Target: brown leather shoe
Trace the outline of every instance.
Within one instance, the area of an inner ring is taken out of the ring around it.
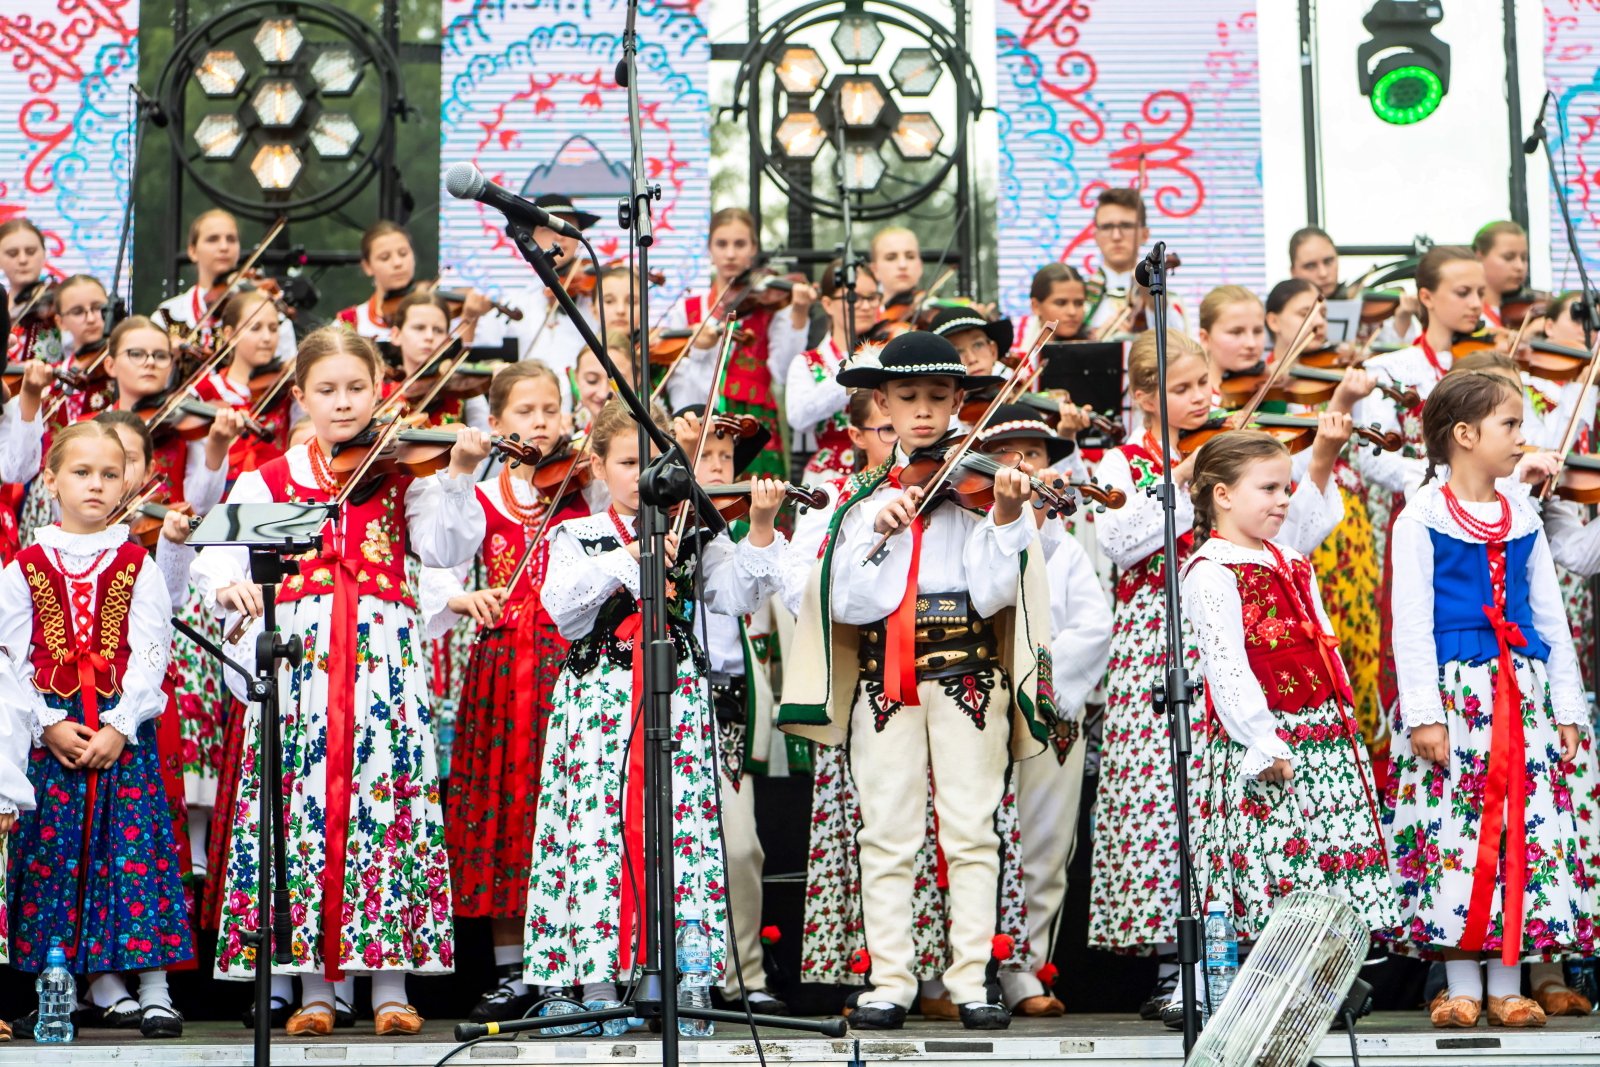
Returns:
[[[1066,1014],[1064,1004],[1055,996],[1048,994],[1025,997],[1013,1007],[1012,1012],[1017,1016],[1042,1018],[1049,1017],[1060,1017]]]
[[[1547,1017],[1568,1016],[1583,1016],[1591,1013],[1594,1007],[1587,998],[1557,981],[1549,981],[1534,991],[1533,997]]]
[[[948,996],[934,997],[919,995],[918,1000],[918,1011],[924,1019],[956,1021],[960,1019],[959,1009]]]
[[[329,1036],[333,1031],[335,1022],[334,1007],[317,1001],[294,1012],[286,1023],[286,1033],[290,1036]]]
[[[387,1002],[376,1007],[374,1011],[375,1029],[376,1036],[405,1035],[414,1035],[422,1029],[424,1021],[412,1005]]]
[[[1487,1002],[1488,1025],[1518,1028],[1527,1027],[1543,1027],[1546,1022],[1546,1016],[1539,1004],[1530,998],[1519,995],[1513,995],[1502,998],[1490,996]]]
[[[1446,994],[1440,994],[1430,1007],[1430,1018],[1433,1026],[1437,1028],[1472,1028],[1476,1026],[1481,1010],[1481,1003],[1477,1000],[1466,996],[1450,997]]]
[[[10,1024],[4,1020],[0,1020],[0,1042],[9,1042],[12,1038],[12,1030]]]

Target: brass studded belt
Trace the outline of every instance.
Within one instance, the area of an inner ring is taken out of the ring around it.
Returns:
[[[972,611],[966,593],[954,594],[936,594],[920,597],[916,604],[915,663],[919,678],[942,678],[997,664],[993,624]],[[859,666],[867,676],[881,679],[884,666],[887,620],[881,620],[859,628]]]

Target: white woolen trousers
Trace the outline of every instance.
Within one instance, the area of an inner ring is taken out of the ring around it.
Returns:
[[[1044,995],[1045,989],[1035,973],[1049,962],[1058,933],[1067,885],[1067,869],[1075,850],[1087,741],[1080,735],[1062,763],[1051,746],[1044,753],[1018,763],[1014,769],[1029,936],[1031,952],[1021,971],[1002,971],[1000,977],[1008,1007],[1028,997]]]
[[[956,1004],[988,1001],[985,975],[997,926],[1001,842],[994,821],[1006,787],[1009,766],[1010,690],[1004,671],[994,668],[981,730],[964,704],[946,694],[941,679],[920,682],[920,707],[900,707],[878,728],[868,687],[863,684],[852,711],[849,744],[850,771],[859,793],[861,820],[858,841],[864,927],[873,992],[862,999],[911,1006],[917,993],[912,932],[913,861],[924,842],[928,774],[932,771],[939,840],[948,868],[951,962],[942,979]]]
[[[734,926],[727,941],[737,950],[725,969],[723,994],[730,999],[740,998],[739,974],[733,965],[735,961],[743,976],[744,988],[748,993],[766,989],[767,979],[760,933],[763,904],[762,877],[765,857],[756,829],[753,778],[747,773],[742,774],[737,790],[724,772],[719,774],[726,870],[731,898],[729,912]]]

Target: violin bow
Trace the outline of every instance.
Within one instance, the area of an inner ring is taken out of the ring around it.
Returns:
[[[1590,354],[1590,361],[1585,373],[1579,397],[1564,433],[1558,453],[1563,467],[1576,444],[1581,416],[1591,389],[1595,386],[1597,375],[1600,370],[1600,336],[1597,336]],[[1554,489],[1561,473],[1558,469],[1556,474],[1547,479],[1542,486],[1539,494],[1541,499],[1546,499]]]
[[[402,424],[397,420],[383,424],[377,432],[377,437],[367,454],[346,479],[337,496],[331,503],[337,507],[342,508],[354,490],[369,472],[380,456],[394,442],[402,428]],[[369,429],[374,424],[369,423]]]
[[[471,348],[462,343],[460,353],[447,364],[443,365],[437,375],[437,380],[418,402],[407,405],[417,412],[426,412],[430,405],[434,403],[451,377],[467,363],[471,356]],[[433,362],[438,357],[432,357],[429,362]],[[397,395],[404,395],[397,391]]]
[[[1248,425],[1272,388],[1283,379],[1308,345],[1312,335],[1311,327],[1315,311],[1323,305],[1323,298],[1319,293],[1311,311],[1306,315],[1283,358],[1275,360],[1262,382],[1245,406],[1240,409],[1240,416],[1237,420],[1237,426],[1243,427]]]
[[[107,520],[106,524],[108,528],[128,520],[135,511],[159,492],[166,488],[165,480],[161,474],[153,474],[137,492],[123,501]]]
[[[228,342],[201,362],[192,374],[180,387],[173,389],[155,416],[146,419],[146,426],[152,429],[158,427],[179,408],[184,401],[192,398],[188,395],[202,379],[230,355],[244,335],[244,329],[265,306],[274,305],[272,301],[262,301],[245,318]]]
[[[538,341],[544,331],[552,325],[561,305],[552,298],[547,303],[546,315],[528,342],[530,348]],[[567,267],[565,272],[560,279],[563,290],[576,272],[579,264],[583,260],[575,255]]]
[[[78,373],[85,381],[97,371],[107,358],[110,350],[109,343],[102,345],[100,353],[84,368]],[[68,397],[68,392],[64,390],[55,395],[49,406],[44,409],[43,419],[46,423],[55,416]]]
[[[530,565],[537,549],[546,536],[560,502],[566,495],[577,468],[579,460],[588,453],[591,437],[584,434],[580,444],[572,444],[573,452],[572,460],[555,493],[546,503],[536,531],[528,538],[523,552],[506,583],[507,602],[502,608],[496,629],[507,624],[510,606],[510,595]]]
[[[723,381],[733,346],[734,330],[731,328],[725,331],[710,389],[703,411],[699,436],[692,456],[688,457],[691,473],[701,454],[712,428],[715,417],[714,409],[721,394]],[[682,505],[674,521],[673,533],[680,538],[688,520],[689,508]]]
[[[243,265],[235,269],[233,278],[220,298],[207,307],[184,339],[184,344],[192,345],[226,302],[228,298],[236,293],[263,253],[284,229],[287,223],[287,216],[279,216],[261,240]]]
[[[292,377],[296,361],[292,358],[284,362],[275,382],[264,392],[262,396],[252,407],[250,411],[250,417],[258,421],[265,416],[266,412],[276,400],[285,385]]]
[[[704,314],[685,344],[684,349],[667,368],[651,393],[650,399],[653,403],[659,399],[666,385],[678,367],[694,348],[695,343],[725,302],[728,294],[738,288],[748,289],[752,268],[743,272],[725,287],[715,300],[711,309]]]
[[[376,406],[373,412],[373,419],[388,413],[392,409],[398,409],[409,404],[404,393],[419,381],[441,358],[444,352],[459,341],[465,327],[465,323],[458,323],[441,344],[434,349],[414,370],[403,379],[395,389]],[[463,345],[461,363],[465,362],[465,356],[470,350]],[[441,376],[439,385],[446,379]],[[428,402],[432,401],[433,397],[429,395]]]
[[[943,461],[933,477],[926,486],[911,519],[913,523],[920,518],[937,492],[963,458],[972,448],[1001,405],[1008,402],[1023,378],[1032,371],[1032,361],[1036,359],[1043,346],[1052,338],[1058,323],[1052,320],[1045,323],[1036,339],[1018,366],[1016,374],[1000,387],[971,431],[959,445],[947,451]],[[861,564],[881,563],[883,551],[895,533],[891,532],[882,536]]]

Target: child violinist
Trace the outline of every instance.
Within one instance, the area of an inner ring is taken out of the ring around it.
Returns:
[[[396,323],[390,311],[396,302],[416,292],[427,292],[435,287],[430,283],[418,285],[415,279],[416,262],[411,235],[403,226],[390,220],[379,220],[362,232],[360,265],[364,274],[373,281],[373,293],[365,302],[341,310],[336,317],[361,335],[375,341],[391,339],[391,332]],[[487,298],[470,289],[465,291],[459,314],[464,340],[469,344],[479,339],[474,328],[492,306]]]
[[[524,935],[525,980],[549,988],[579,986],[585,1003],[610,1005],[618,1002],[617,983],[629,980],[639,964],[644,939],[643,770],[645,756],[640,690],[639,548],[636,527],[640,462],[637,427],[620,400],[602,408],[590,436],[594,464],[612,500],[605,512],[564,522],[552,532],[542,603],[570,644],[553,697],[541,772]],[[669,726],[680,742],[672,763],[671,789],[679,816],[675,823],[676,916],[702,916],[712,944],[712,979],[721,978],[726,955],[725,864],[719,840],[716,735],[705,682],[711,670],[694,620],[695,561],[670,531],[666,541],[670,630],[676,665]],[[705,610],[730,615],[748,614],[776,589],[784,542],[772,526],[783,497],[781,483],[765,481],[752,488],[749,534],[735,545],[724,532],[706,544],[698,563]]]
[[[1523,455],[1523,399],[1514,385],[1498,374],[1473,371],[1449,374],[1431,393],[1421,422],[1430,463],[1421,487],[1411,495],[1392,529],[1394,648],[1400,703],[1386,811],[1392,868],[1404,907],[1400,939],[1409,949],[1444,960],[1449,990],[1429,1007],[1435,1027],[1473,1027],[1485,1009],[1491,1025],[1540,1026],[1546,1017],[1536,1001],[1521,996],[1521,963],[1594,952],[1593,911],[1572,803],[1571,776],[1588,708],[1550,552],[1536,509],[1522,492],[1501,493],[1495,482],[1516,472]],[[1449,475],[1442,485],[1432,477],[1447,462]],[[1487,964],[1487,1002],[1480,960]]]
[[[1472,251],[1484,268],[1485,288],[1483,307],[1484,320],[1493,329],[1504,329],[1506,325],[1500,312],[1505,298],[1521,292],[1527,280],[1529,268],[1529,245],[1527,233],[1518,223],[1507,219],[1486,224],[1473,236]]]
[[[1107,697],[1093,856],[1089,935],[1091,946],[1123,952],[1155,952],[1162,958],[1156,988],[1140,1010],[1144,1018],[1160,1018],[1175,990],[1177,971],[1169,934],[1177,915],[1178,879],[1167,718],[1150,700],[1165,671],[1164,520],[1161,504],[1144,490],[1160,482],[1165,464],[1174,461],[1179,567],[1192,551],[1192,509],[1184,489],[1192,480],[1195,459],[1162,455],[1156,336],[1147,331],[1132,344],[1128,359],[1130,390],[1146,421],[1142,438],[1106,452],[1095,473],[1103,484],[1127,493],[1125,506],[1095,517],[1098,547],[1121,569],[1115,591],[1115,621],[1105,690]],[[1342,514],[1341,499],[1330,483],[1333,461],[1348,434],[1348,423],[1322,420],[1316,433],[1311,466],[1292,497],[1285,541],[1300,551],[1310,551],[1337,526]],[[1206,426],[1212,415],[1206,350],[1173,329],[1168,334],[1167,402],[1170,438],[1176,450],[1183,434]],[[1195,756],[1199,758],[1202,738],[1196,733]]]
[[[172,1008],[163,968],[192,958],[193,950],[158,757],[155,720],[168,705],[162,685],[171,642],[170,601],[160,575],[124,526],[106,527],[123,494],[126,462],[122,440],[110,426],[85,421],[54,434],[42,477],[59,507],[61,522],[36,530],[36,540],[0,573],[0,669],[12,673],[25,692],[33,739],[27,773],[36,795],[53,801],[22,821],[13,838],[9,889],[16,924],[11,936],[12,964],[23,971],[42,972],[51,943],[60,943],[73,973],[94,977],[87,993],[103,1026],[139,1029],[145,1037],[172,1037],[182,1033],[182,1017]],[[123,975],[140,973],[139,997],[129,996]]]
[[[409,377],[430,362],[448,358],[453,359],[459,354],[456,348],[443,348],[452,333],[449,307],[442,298],[428,291],[419,291],[404,297],[394,314],[392,342],[400,354],[402,377]],[[463,399],[451,394],[448,385],[428,407],[426,414],[428,424],[462,423],[481,430],[488,427],[489,403],[481,394]],[[382,392],[386,398],[398,387],[398,383],[385,383]],[[427,390],[428,382],[413,387],[413,392]],[[488,374],[481,367],[472,366],[470,372]],[[463,366],[457,374],[469,374],[469,368]]]
[[[422,584],[439,588],[429,599],[444,599],[444,610],[428,618],[428,637],[437,636],[466,616],[479,624],[466,669],[445,796],[445,827],[457,916],[490,918],[498,981],[470,1012],[471,1022],[501,1021],[522,1017],[535,1000],[523,982],[521,927],[526,907],[532,835],[545,728],[566,643],[539,598],[547,576],[549,547],[542,535],[560,522],[591,513],[581,480],[573,480],[560,501],[553,501],[534,486],[535,465],[505,465],[496,478],[479,482],[476,492],[488,524],[480,555],[487,572],[486,588],[468,592],[455,572],[426,570]],[[563,438],[559,380],[549,368],[532,359],[506,367],[497,374],[489,394],[489,428],[500,435],[516,434],[548,456]]]
[[[1030,349],[1044,323],[1054,321],[1058,324],[1053,339],[1060,341],[1083,339],[1088,306],[1087,288],[1081,273],[1075,268],[1065,263],[1050,263],[1039,269],[1030,283],[1030,312],[1016,324],[1015,348],[1022,351]]]
[[[870,241],[868,266],[880,281],[885,302],[899,296],[903,301],[911,299],[922,279],[924,266],[919,240],[914,231],[901,226],[888,226],[875,232]]]
[[[1289,452],[1282,443],[1259,431],[1240,429],[1211,438],[1196,454],[1191,485],[1194,549],[1182,578],[1183,609],[1201,653],[1207,739],[1196,782],[1196,868],[1201,900],[1224,904],[1246,942],[1259,937],[1277,901],[1298,888],[1327,892],[1347,900],[1370,931],[1387,933],[1399,921],[1399,900],[1390,881],[1380,823],[1379,794],[1354,714],[1351,687],[1308,559],[1297,550],[1274,540],[1287,521],[1292,472]]]
[[[578,357],[574,376],[578,402],[574,420],[581,432],[592,425],[599,412],[615,395],[609,374],[593,352],[586,348]],[[634,370],[633,348],[626,330],[609,329],[604,337],[608,354],[619,370],[632,382]]]
[[[836,260],[824,268],[819,285],[822,306],[831,328],[823,343],[807,351],[789,365],[785,394],[786,416],[795,438],[796,450],[810,453],[803,476],[807,485],[816,484],[851,473],[854,467],[846,409],[847,390],[835,380],[850,349],[846,318],[853,312],[842,286],[840,261]],[[858,339],[877,321],[881,295],[875,275],[869,266],[857,267],[855,283],[857,297],[854,307],[854,334]]]
[[[239,264],[241,249],[238,222],[232,214],[223,209],[213,208],[198,215],[190,224],[187,242],[187,255],[196,268],[197,283],[189,290],[163,302],[157,310],[170,323],[188,328],[202,324],[197,340],[202,347],[210,347],[218,328],[218,317],[223,309],[214,306]],[[295,351],[294,330],[281,315],[277,355],[282,359],[292,359]]]
[[[405,998],[407,973],[448,973],[454,966],[448,858],[445,854],[436,751],[422,655],[422,628],[405,565],[406,552],[415,552],[425,566],[452,567],[467,560],[484,536],[484,514],[474,498],[471,474],[489,452],[485,434],[463,428],[449,455],[449,467],[428,478],[377,468],[356,487],[344,487],[329,457],[370,427],[381,363],[372,343],[340,325],[315,331],[302,342],[295,363],[294,396],[313,421],[314,437],[237,480],[229,503],[342,502],[337,518],[324,528],[321,552],[303,559],[278,591],[278,630],[302,637],[307,652],[301,665],[280,672],[289,881],[295,900],[290,971],[302,979],[302,1007],[287,1021],[290,1034],[328,1035],[336,1022],[333,986],[347,971],[370,973],[377,1034],[416,1034],[423,1022]],[[218,977],[247,980],[257,963],[257,950],[243,941],[256,924],[260,763],[256,752],[243,759],[225,871],[227,902],[219,930]],[[208,605],[218,614],[261,616],[261,588],[251,581],[243,549],[211,548],[201,551],[192,569]],[[259,705],[250,705],[242,729],[247,749],[259,743]]]
[[[29,359],[37,359],[53,364],[60,361],[63,349],[60,328],[54,316],[46,314],[53,307],[48,290],[51,281],[46,278],[46,243],[42,233],[27,217],[15,217],[0,224],[0,273],[4,274],[8,305],[6,322],[10,323],[6,352],[9,363],[20,363]]]
[[[273,382],[279,373],[293,373],[282,365],[275,368],[279,343],[280,324],[269,297],[258,289],[241,293],[230,299],[220,315],[221,342],[235,345],[225,368],[209,373],[195,385],[196,396],[213,405],[230,407],[252,418],[267,435],[244,431],[233,443],[228,453],[228,485],[232,484],[241,473],[256,470],[264,463],[281,455],[292,413],[287,389],[280,389],[278,398],[257,416],[251,414],[255,406],[254,389],[261,384]]]

